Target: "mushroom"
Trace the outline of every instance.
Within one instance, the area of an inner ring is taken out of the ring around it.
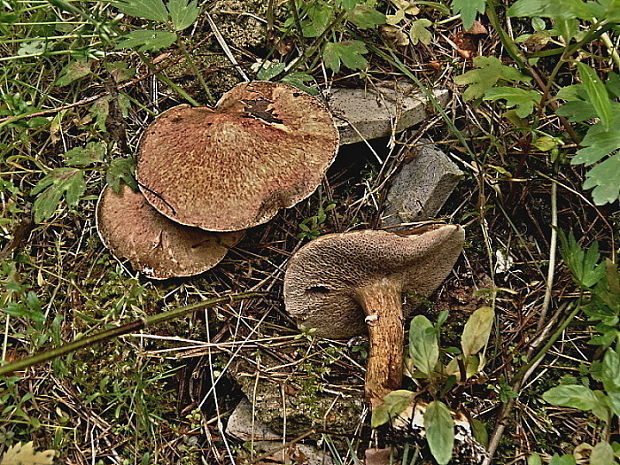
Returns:
[[[214,109],[206,107],[177,106],[161,114],[145,132],[140,142],[136,176],[144,196],[159,212],[179,223],[213,231],[235,231],[259,225],[271,219],[279,209],[292,206],[307,197],[317,188],[338,150],[339,136],[331,114],[319,100],[287,84],[266,82],[249,82],[238,85],[224,95]]]
[[[137,193],[125,184],[118,195],[109,186],[105,187],[100,196],[97,206],[97,230],[102,241],[115,256],[128,259],[135,269],[139,270],[149,277],[155,279],[166,279],[172,277],[191,276],[205,271],[213,267],[222,260],[229,248],[238,243],[243,236],[243,232],[224,233],[214,233],[177,224],[159,213],[149,204],[141,193]]]
[[[366,397],[373,407],[380,405],[384,396],[401,385],[403,366],[404,315],[401,303],[402,293],[412,293],[415,299],[430,295],[447,276],[461,252],[464,240],[464,231],[459,225],[438,225],[424,228],[403,236],[382,230],[368,230],[326,235],[308,243],[290,259],[284,281],[284,293],[287,311],[307,328],[316,328],[316,335],[334,338],[349,338],[369,331],[370,345],[365,388]]]

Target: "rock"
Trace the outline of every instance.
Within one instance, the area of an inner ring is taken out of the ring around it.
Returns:
[[[252,444],[253,458],[247,462],[257,465],[273,465],[277,464],[296,465],[333,465],[333,461],[327,453],[320,451],[314,446],[303,444],[287,444],[283,445],[282,442],[272,441],[260,441]],[[256,462],[256,457],[262,457],[262,461]]]
[[[293,444],[283,442],[281,437],[270,429],[263,423],[253,416],[252,406],[248,400],[244,398],[238,405],[229,418],[225,433],[247,443],[243,446],[251,448],[247,453],[251,458],[262,457],[263,461],[257,463],[275,464],[334,465],[330,456],[311,445],[297,443]],[[253,464],[253,460],[248,460]]]
[[[322,389],[318,373],[323,367],[308,364],[303,367],[291,366],[282,369],[282,362],[265,352],[261,351],[254,355],[255,365],[241,358],[235,359],[230,366],[229,373],[235,380],[248,400],[255,405],[255,416],[277,434],[282,434],[285,430],[288,437],[296,437],[306,433],[313,428],[341,433],[353,433],[359,424],[363,411],[363,393],[360,386],[346,386],[341,394],[332,389],[328,390]]]
[[[226,428],[226,433],[240,440],[245,441],[279,440],[280,436],[273,432],[263,423],[254,416],[252,406],[248,400],[244,398],[235,409],[229,418]]]
[[[452,192],[463,175],[459,168],[433,144],[410,150],[410,154],[405,158],[412,158],[409,162],[405,163],[394,176],[388,192],[382,220],[383,226],[392,226],[403,222],[407,222],[434,217],[439,211]],[[422,139],[421,143],[429,143]]]
[[[390,456],[391,448],[376,449],[367,449],[365,452],[365,465],[390,465]],[[396,461],[393,462],[397,463]]]
[[[402,86],[396,90],[386,87],[381,87],[364,89],[356,88],[340,88],[324,93],[327,103],[335,118],[341,137],[340,144],[345,145],[391,135],[394,127],[396,133],[423,121],[428,117],[427,106],[431,106],[423,92],[411,92],[411,86]],[[449,92],[446,88],[432,91],[435,97],[442,106],[447,102]]]

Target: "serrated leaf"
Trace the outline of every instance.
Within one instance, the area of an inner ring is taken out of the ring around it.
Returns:
[[[572,275],[575,282],[584,288],[590,288],[594,286],[604,277],[606,272],[605,265],[599,262],[600,256],[597,242],[594,242],[590,248],[586,250],[582,249],[577,242],[572,232],[568,236],[560,229],[558,236],[560,240],[560,249],[562,256]]]
[[[45,450],[40,452],[34,451],[33,442],[23,443],[19,442],[13,446],[8,448],[3,455],[0,461],[0,465],[52,465],[56,450]]]
[[[575,459],[573,455],[565,454],[561,456],[557,453],[552,456],[550,463],[549,461],[549,465],[575,465],[576,463]]]
[[[594,188],[591,194],[595,205],[602,205],[615,202],[620,196],[620,153],[619,151],[591,169],[586,174],[586,180],[582,186],[586,190]]]
[[[346,16],[347,20],[353,23],[358,29],[368,29],[377,27],[379,25],[386,23],[386,16],[382,13],[373,8],[362,4],[357,4]]]
[[[424,315],[418,315],[412,319],[410,324],[409,337],[409,353],[415,367],[424,374],[429,375],[432,373],[439,358],[439,348],[437,338],[432,324]]]
[[[155,30],[135,30],[121,37],[122,40],[119,43],[116,48],[125,48],[136,49],[140,51],[156,51],[168,47],[177,40],[177,35],[171,32]]]
[[[569,101],[556,110],[556,114],[567,118],[571,122],[580,122],[595,118],[597,114],[591,103],[581,100],[576,100],[574,101]]]
[[[468,85],[463,94],[464,101],[468,101],[477,98],[482,97],[486,91],[492,87],[501,79],[509,81],[518,81],[526,82],[532,79],[522,74],[514,68],[503,65],[499,59],[495,57],[476,57],[473,61],[473,65],[480,69],[474,69],[454,78],[456,85]]]
[[[452,453],[455,435],[454,430],[454,422],[448,408],[441,401],[433,401],[428,405],[424,414],[424,424],[427,440],[432,454],[439,465],[444,465],[448,463],[452,457]]]
[[[473,355],[477,353],[486,345],[491,332],[494,319],[494,310],[490,307],[481,307],[472,313],[465,325],[461,338],[461,345],[465,356]]]
[[[86,147],[77,147],[68,151],[64,155],[66,165],[77,167],[90,165],[89,164],[102,162],[106,151],[106,144],[101,142],[89,142]]]
[[[411,41],[415,46],[419,41],[426,45],[430,44],[432,40],[432,34],[427,28],[432,25],[432,22],[427,19],[419,19],[412,22],[411,27],[409,31],[409,36]]]
[[[524,118],[530,115],[533,111],[534,105],[539,103],[541,96],[539,92],[532,90],[527,90],[519,88],[509,87],[495,87],[486,91],[483,98],[485,100],[495,101],[502,99],[506,100],[506,104],[508,108],[516,106],[515,112],[520,118]]]
[[[345,11],[349,11],[355,7],[362,0],[337,0],[336,3],[338,6],[342,7]]]
[[[72,206],[76,205],[85,191],[86,187],[83,170],[76,168],[56,168],[47,174],[31,191],[31,195],[38,195],[33,205],[34,219],[37,224],[51,217],[54,213],[63,196],[65,197],[68,204]]]
[[[60,76],[56,81],[56,85],[61,86],[66,86],[79,79],[83,78],[91,73],[90,62],[83,60],[77,60],[69,63],[62,71]]]
[[[615,465],[616,461],[614,455],[614,451],[611,445],[607,442],[600,442],[593,447],[591,452],[589,461],[590,465]]]
[[[382,404],[373,409],[371,419],[371,427],[376,428],[397,417],[401,413],[412,403],[414,396],[413,392],[406,390],[396,390],[387,394],[384,398]]]
[[[135,160],[131,157],[126,158],[117,158],[112,161],[106,173],[106,181],[115,193],[120,194],[123,184],[125,184],[132,188],[134,191],[138,191],[138,185],[135,176]]]
[[[460,14],[463,24],[463,25],[466,30],[471,28],[476,18],[477,14],[481,14],[485,12],[486,0],[452,0],[452,8],[455,14]]]
[[[587,65],[581,62],[580,61],[577,65],[579,76],[587,93],[589,101],[593,106],[602,122],[605,130],[609,130],[612,119],[612,107],[607,90],[595,71]]]
[[[309,19],[303,21],[301,25],[302,27],[302,33],[304,37],[318,37],[324,32],[332,20],[334,12],[333,7],[328,5],[315,3],[311,3],[305,6],[305,11]]]
[[[590,165],[600,160],[608,154],[616,150],[620,149],[620,132],[616,128],[620,127],[620,107],[613,106],[614,112],[614,117],[611,130],[606,130],[600,122],[590,126],[586,135],[581,143],[584,148],[576,152],[576,156],[571,160],[571,164],[583,164]]]
[[[168,19],[168,12],[162,0],[122,0],[115,3],[115,6],[124,13],[136,17],[154,21],[161,23],[165,23]]]
[[[128,64],[119,60],[118,62],[109,62],[104,64],[105,69],[108,71],[116,83],[119,83],[130,79],[134,76],[136,72],[136,68],[129,68]]]
[[[180,31],[194,24],[201,11],[197,6],[196,0],[170,0],[167,5],[174,28],[175,31]]]
[[[530,455],[527,460],[527,465],[542,465],[542,461],[540,455],[536,453]]]
[[[397,9],[396,13],[393,15],[386,15],[386,18],[385,23],[389,25],[395,25],[402,21],[405,17],[405,11],[402,9]]]
[[[323,53],[323,58],[326,65],[335,72],[340,72],[341,63],[348,68],[353,70],[366,68],[368,64],[367,60],[362,55],[368,52],[363,42],[355,40],[351,41],[337,42],[329,42],[325,45]]]

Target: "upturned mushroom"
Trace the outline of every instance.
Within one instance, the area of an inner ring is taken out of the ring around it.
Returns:
[[[368,230],[326,235],[308,243],[290,259],[284,281],[284,293],[287,311],[307,328],[316,328],[316,335],[334,338],[348,338],[368,332],[370,343],[365,389],[366,397],[373,407],[380,405],[384,396],[401,385],[403,368],[404,317],[402,303],[402,293],[413,294],[414,298],[430,295],[448,275],[462,250],[465,231],[458,225],[431,226],[405,236],[378,230]]]
[[[143,194],[159,212],[179,223],[212,231],[234,231],[252,227],[270,220],[279,209],[290,207],[307,197],[316,189],[336,155],[339,144],[339,135],[330,112],[319,100],[287,84],[267,82],[251,82],[238,85],[224,95],[214,108],[180,105],[161,114],[145,132],[140,142],[136,176]]]
[[[108,185],[101,193],[97,207],[97,229],[102,241],[116,257],[129,259],[133,267],[153,279],[190,276],[204,272],[213,267],[223,259],[230,247],[235,246],[243,236],[243,232],[221,233],[213,233],[175,223],[159,213],[149,204],[141,193],[137,193],[125,184],[118,195]]]

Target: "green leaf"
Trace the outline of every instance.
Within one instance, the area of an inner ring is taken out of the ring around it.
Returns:
[[[452,8],[455,14],[460,14],[463,22],[463,25],[466,30],[471,28],[476,18],[477,14],[481,14],[485,12],[486,0],[452,0]]]
[[[620,393],[620,354],[611,348],[609,348],[605,353],[601,368],[601,378],[604,387],[607,393]]]
[[[116,83],[119,83],[133,78],[136,72],[136,68],[129,68],[129,66],[126,62],[118,61],[116,62],[109,62],[104,64],[105,69],[108,71]]]
[[[537,0],[518,0],[509,8],[507,13],[509,17],[548,17],[557,20],[565,20],[578,18],[583,19],[591,19],[593,15],[582,0],[547,0],[543,1]]]
[[[560,247],[561,253],[564,260],[571,272],[575,282],[584,288],[590,288],[597,284],[604,276],[606,271],[603,263],[599,263],[600,257],[598,246],[598,242],[594,242],[590,248],[586,250],[582,249],[577,242],[572,232],[568,236],[561,230],[559,231]]]
[[[33,205],[34,219],[37,224],[51,217],[54,213],[63,195],[66,199],[67,203],[71,206],[76,205],[85,191],[86,187],[83,170],[76,168],[56,168],[47,174],[31,191],[31,195],[38,195]]]
[[[91,73],[90,62],[84,60],[80,60],[71,62],[67,65],[63,69],[60,76],[56,81],[56,85],[61,86],[66,86],[79,79],[83,78]]]
[[[511,107],[516,106],[516,113],[520,118],[524,118],[530,115],[533,111],[533,105],[539,103],[541,97],[539,92],[532,90],[527,90],[519,88],[503,87],[495,87],[486,91],[483,98],[485,100],[495,101],[501,99],[505,99],[507,107]]]
[[[285,63],[267,61],[263,63],[262,67],[259,69],[255,77],[260,80],[270,80],[279,74],[285,69],[286,65]]]
[[[309,86],[304,83],[314,81],[314,77],[307,73],[301,72],[293,72],[283,77],[280,81],[291,85],[311,95],[315,96],[319,93],[317,89]]]
[[[552,456],[550,463],[549,461],[549,465],[575,465],[576,463],[575,458],[571,455],[567,454],[560,456],[557,453]]]
[[[615,202],[620,197],[620,152],[617,152],[604,161],[598,164],[586,173],[586,180],[582,187],[587,190],[593,188],[592,195],[595,205],[602,205]]]
[[[594,410],[599,405],[599,400],[593,391],[588,387],[581,385],[561,385],[545,392],[542,396],[545,401],[553,405],[575,408],[581,410]]]
[[[461,338],[461,345],[465,356],[473,355],[477,353],[486,345],[491,332],[494,319],[494,310],[490,307],[481,307],[472,313],[465,325]]]
[[[373,409],[371,419],[371,427],[376,428],[395,418],[407,408],[412,402],[415,395],[413,392],[406,390],[396,390],[387,394],[384,398],[382,404]]]
[[[556,114],[567,118],[571,122],[580,122],[595,118],[597,114],[591,103],[581,100],[576,100],[574,101],[569,101],[556,110]]]
[[[474,66],[481,68],[468,71],[460,76],[455,77],[454,80],[457,85],[469,85],[463,94],[464,101],[468,101],[477,98],[482,97],[486,91],[492,87],[501,79],[509,81],[520,81],[525,82],[532,79],[520,73],[517,69],[503,65],[499,59],[495,57],[476,57],[473,61]]]
[[[168,12],[162,0],[122,0],[115,3],[115,6],[124,13],[136,17],[154,21],[161,23],[165,23],[168,19]]]
[[[613,72],[609,72],[605,84],[607,91],[616,98],[620,98],[620,74]]]
[[[587,93],[589,99],[596,111],[604,126],[605,130],[609,130],[612,119],[612,108],[608,93],[605,86],[597,75],[596,71],[587,65],[581,62],[580,61],[577,65],[579,76]]]
[[[106,181],[112,189],[117,194],[121,192],[122,185],[125,184],[132,188],[135,192],[139,189],[135,177],[135,160],[131,157],[127,158],[117,158],[112,161],[106,173]]]
[[[342,7],[345,11],[349,11],[354,8],[357,4],[359,4],[361,0],[337,0],[336,3],[339,7]]]
[[[351,41],[337,42],[329,42],[325,45],[323,53],[323,58],[326,65],[335,72],[340,72],[341,63],[348,68],[353,70],[366,68],[368,64],[367,60],[362,55],[368,52],[363,42],[355,40]]]
[[[612,465],[616,464],[614,455],[614,451],[611,445],[607,442],[600,442],[593,447],[590,456],[590,465]]]
[[[304,37],[318,37],[324,32],[329,25],[334,15],[334,10],[332,6],[317,3],[316,1],[305,6],[304,9],[309,19],[302,22],[302,33]]]
[[[196,20],[201,12],[200,8],[197,7],[196,0],[170,0],[167,6],[170,14],[170,17],[174,26],[174,31],[180,31],[192,25]]]
[[[412,43],[416,46],[420,42],[427,45],[431,43],[432,39],[432,34],[427,28],[432,25],[432,22],[427,19],[419,19],[413,21],[410,28],[409,32],[409,36]]]
[[[454,422],[450,412],[446,406],[441,401],[433,401],[427,407],[424,417],[424,426],[429,447],[433,456],[439,465],[444,465],[448,463],[452,457],[455,436],[454,427]]]
[[[591,125],[581,144],[584,148],[576,152],[576,156],[571,160],[571,164],[583,164],[590,165],[600,160],[607,155],[612,152],[620,149],[620,131],[615,130],[620,126],[620,105],[615,103],[612,107],[614,114],[612,126],[610,130],[606,130],[601,122]]]
[[[437,338],[432,324],[424,315],[418,315],[411,320],[409,335],[409,353],[415,367],[423,373],[429,375],[433,372],[439,357],[439,350]]]
[[[177,40],[177,35],[171,32],[155,30],[135,30],[121,37],[121,41],[116,48],[125,48],[136,49],[140,51],[156,51],[168,47]]]
[[[527,465],[542,465],[542,461],[540,455],[536,453],[530,455],[527,460]]]
[[[375,9],[362,4],[357,4],[346,16],[347,20],[353,23],[358,29],[370,29],[386,23],[386,16]]]
[[[64,154],[65,162],[67,165],[76,167],[90,165],[90,164],[102,162],[106,151],[106,144],[101,142],[89,142],[85,148],[77,147],[68,151]]]
[[[111,97],[108,96],[97,99],[90,108],[89,111],[90,116],[95,120],[95,127],[102,132],[107,132],[107,128],[106,124],[109,113],[109,104],[110,98]]]

